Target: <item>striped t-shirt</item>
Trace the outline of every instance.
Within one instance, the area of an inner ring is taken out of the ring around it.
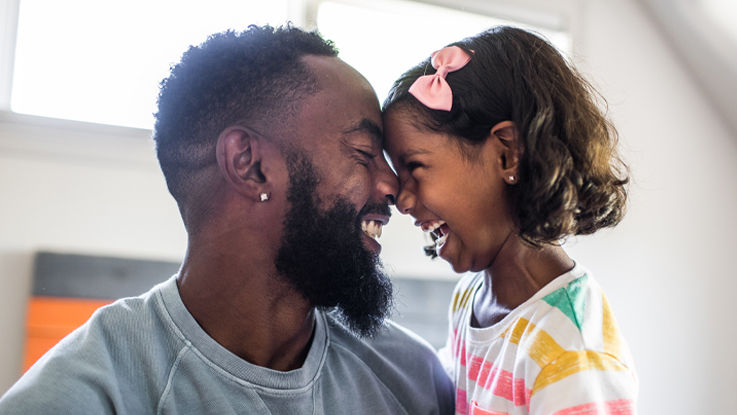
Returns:
[[[574,269],[558,277],[492,327],[482,328],[471,327],[472,305],[475,295],[483,281],[483,273],[465,277],[456,285],[449,311],[450,326],[448,343],[440,352],[441,360],[456,384],[456,414],[483,415],[517,414],[574,415],[605,414],[617,415],[634,414],[637,391],[637,380],[629,350],[620,334],[605,295],[598,284],[582,267],[577,265]]]

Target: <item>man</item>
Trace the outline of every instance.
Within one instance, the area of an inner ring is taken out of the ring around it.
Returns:
[[[0,401],[0,413],[130,413],[420,414],[453,412],[452,387],[430,348],[402,329],[384,319],[391,305],[391,285],[378,263],[379,244],[375,241],[389,217],[388,207],[397,191],[397,181],[383,157],[381,121],[377,98],[366,79],[336,57],[336,49],[317,35],[292,28],[252,27],[241,33],[226,32],[212,36],[203,44],[189,49],[162,85],[154,137],[159,161],[188,233],[188,248],[179,274],[140,297],[124,299],[98,311],[89,322],[61,342],[24,375]]]

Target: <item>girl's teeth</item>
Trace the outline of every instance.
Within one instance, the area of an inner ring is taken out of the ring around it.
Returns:
[[[441,220],[436,220],[438,221],[427,222],[422,224],[421,227],[423,231],[428,232],[432,232],[439,228],[443,225],[445,224],[445,222]]]
[[[437,238],[435,241],[435,245],[437,249],[438,249],[444,245],[448,235],[446,234],[441,237]]]
[[[421,224],[421,229],[427,233],[432,241],[436,249],[438,249],[443,246],[447,238],[447,234],[445,234],[439,230],[447,222],[440,220],[434,220],[436,221],[426,222]]]

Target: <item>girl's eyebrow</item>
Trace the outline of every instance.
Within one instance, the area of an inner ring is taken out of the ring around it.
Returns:
[[[409,158],[418,155],[422,155],[431,153],[430,151],[423,149],[411,149],[406,151],[400,155],[399,160],[402,164],[403,163]]]

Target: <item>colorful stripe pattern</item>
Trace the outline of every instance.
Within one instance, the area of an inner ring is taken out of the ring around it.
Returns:
[[[456,401],[456,414],[472,415],[531,414],[581,415],[606,414],[617,415],[634,414],[637,391],[637,380],[627,348],[620,334],[606,297],[596,282],[577,266],[570,272],[559,277],[543,289],[533,298],[516,309],[494,326],[482,329],[470,327],[473,298],[482,282],[482,274],[467,277],[460,281],[454,293],[449,312],[451,327],[447,348],[450,353],[440,355],[453,359],[445,365],[452,368],[457,388]]]

